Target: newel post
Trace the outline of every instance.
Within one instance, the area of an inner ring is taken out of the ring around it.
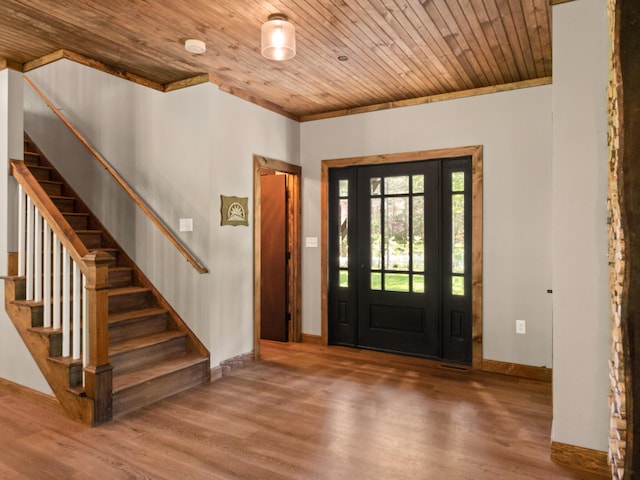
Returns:
[[[107,422],[112,419],[112,367],[109,362],[108,349],[108,292],[107,287],[108,267],[114,258],[105,252],[93,251],[82,258],[88,268],[88,274],[86,280],[86,296],[88,303],[88,363],[84,369],[85,375],[85,393],[94,400],[94,413],[93,424],[95,425]]]

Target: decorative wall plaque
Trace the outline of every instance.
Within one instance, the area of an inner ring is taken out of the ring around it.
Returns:
[[[248,197],[243,197],[229,196],[221,195],[221,226],[229,225],[234,226],[241,225],[248,226]]]

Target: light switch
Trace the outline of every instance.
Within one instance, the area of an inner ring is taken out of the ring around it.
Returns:
[[[316,237],[306,237],[306,239],[305,244],[307,248],[317,248],[318,246],[318,238]]]
[[[182,232],[188,232],[193,231],[193,219],[189,218],[183,218],[179,219],[179,230]]]

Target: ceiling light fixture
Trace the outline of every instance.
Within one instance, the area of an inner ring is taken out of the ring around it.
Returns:
[[[185,42],[185,50],[190,53],[197,54],[203,54],[206,50],[206,46],[205,42],[200,40],[194,39],[187,39]]]
[[[261,30],[261,52],[263,56],[269,59],[281,61],[293,58],[296,54],[295,27],[288,20],[288,16],[279,13],[269,15],[268,21],[263,24]]]

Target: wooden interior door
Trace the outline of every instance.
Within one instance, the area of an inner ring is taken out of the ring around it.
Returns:
[[[288,297],[287,258],[287,228],[286,175],[263,175],[261,179],[261,322],[261,338],[279,341],[288,341],[288,317],[287,313]]]

